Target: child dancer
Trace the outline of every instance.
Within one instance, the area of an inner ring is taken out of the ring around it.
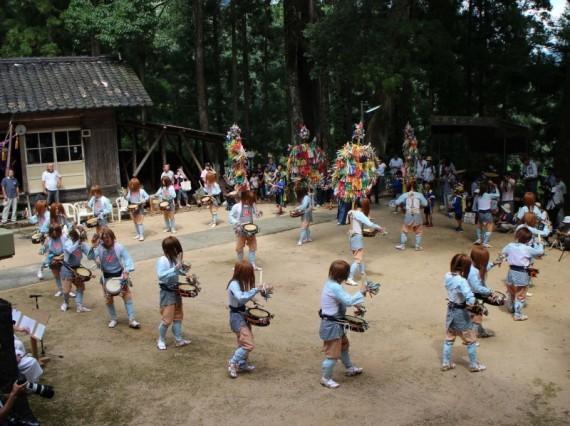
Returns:
[[[56,284],[57,290],[54,296],[59,297],[63,295],[63,289],[60,274],[62,263],[53,263],[53,258],[62,254],[63,252],[63,246],[66,240],[62,233],[62,227],[58,224],[54,224],[50,226],[48,233],[48,238],[45,243],[45,246],[47,255],[44,264],[50,268]],[[72,298],[76,294],[70,294]],[[52,206],[56,204],[58,203],[53,203]]]
[[[255,288],[255,277],[254,270],[251,264],[242,260],[235,264],[232,278],[226,287],[228,296],[228,306],[230,310],[230,314],[229,321],[231,330],[236,334],[238,346],[228,363],[228,373],[231,378],[237,378],[239,372],[252,372],[256,367],[248,363],[248,358],[250,353],[254,348],[253,336],[250,325],[246,322],[244,317],[246,310],[245,304],[252,299],[259,293],[263,294],[264,290],[271,291],[272,287],[261,284]]]
[[[522,222],[525,213],[532,213],[538,217],[536,218],[541,218],[541,213],[540,209],[536,205],[536,197],[534,193],[530,192],[526,192],[523,197],[523,203],[524,205],[520,207],[518,211],[516,216],[519,222]]]
[[[141,184],[137,177],[133,177],[128,184],[128,192],[125,198],[129,203],[138,205],[137,210],[130,212],[134,225],[136,234],[135,234],[134,240],[144,241],[144,227],[143,223],[144,219],[144,204],[149,200],[149,196],[145,190],[141,188]]]
[[[404,222],[401,233],[400,244],[395,246],[396,249],[401,250],[405,250],[406,246],[408,232],[413,231],[415,234],[415,250],[418,251],[424,250],[421,244],[422,241],[423,225],[420,207],[426,207],[428,203],[424,196],[420,193],[413,190],[416,181],[410,180],[410,186],[411,190],[401,195],[396,201],[396,206],[401,205],[405,205],[405,213]]]
[[[296,195],[298,200],[301,200],[301,203],[295,210],[303,212],[303,214],[301,217],[301,228],[300,235],[298,243],[299,246],[306,242],[312,242],[310,231],[310,225],[313,219],[312,210],[312,200],[306,188],[302,187],[296,188]]]
[[[92,311],[83,305],[85,286],[84,282],[74,279],[74,269],[80,266],[83,253],[88,256],[90,248],[80,237],[80,232],[76,226],[69,231],[67,242],[66,240],[63,246],[64,256],[64,262],[60,272],[64,296],[64,301],[60,308],[64,313],[68,308],[72,283],[76,286],[76,312],[79,313]]]
[[[181,347],[190,344],[191,340],[184,339],[182,335],[183,306],[181,297],[178,293],[178,282],[179,276],[187,275],[189,267],[182,263],[183,251],[179,241],[173,236],[169,236],[163,240],[162,247],[164,255],[159,258],[157,262],[156,268],[160,289],[160,311],[162,319],[158,327],[159,335],[157,346],[159,350],[166,350],[166,343],[165,341],[168,328],[172,323],[172,331],[176,340],[175,347]]]
[[[481,246],[474,246],[471,251],[470,256],[472,264],[467,278],[469,286],[474,294],[479,294],[482,296],[489,296],[493,291],[491,288],[487,287],[486,282],[487,273],[495,264],[489,262],[490,255],[488,250]],[[475,326],[474,327],[477,332],[477,337],[484,338],[492,337],[496,334],[493,331],[483,328],[482,324],[483,318],[483,314],[471,314],[471,319]]]
[[[480,185],[480,196],[477,203],[479,224],[476,232],[477,240],[473,243],[477,245],[482,243],[484,247],[488,248],[492,247],[489,243],[493,228],[493,217],[491,208],[492,200],[499,200],[500,194],[496,186],[491,182],[482,182]]]
[[[454,216],[458,226],[454,229],[458,232],[463,232],[462,224],[463,214],[464,212],[463,207],[464,201],[463,194],[464,190],[462,186],[455,187],[455,191],[454,197],[452,203],[452,207],[454,212]]]
[[[250,236],[246,236],[242,228],[244,224],[253,223],[254,217],[259,217],[261,213],[260,211],[258,214],[255,203],[255,194],[251,191],[246,191],[241,194],[241,201],[233,206],[228,217],[229,222],[234,228],[236,236],[236,244],[237,260],[242,262],[246,243],[249,249],[248,258],[254,269],[255,270],[262,270],[256,264],[256,256],[257,244],[256,235]]]
[[[38,200],[35,205],[35,214],[28,219],[30,224],[37,225],[38,232],[45,236],[48,233],[50,224],[50,212],[48,208],[47,202],[44,200]],[[37,273],[37,278],[41,280],[43,277],[43,272],[44,262],[42,262]],[[43,255],[45,251],[45,247],[42,245],[40,248],[40,254]]]
[[[467,306],[475,304],[476,300],[472,292],[466,279],[470,271],[471,263],[469,257],[464,254],[457,254],[452,258],[450,270],[445,277],[445,286],[448,297],[448,304],[446,320],[446,334],[443,346],[442,372],[455,368],[455,364],[452,361],[452,351],[454,342],[457,336],[461,337],[462,341],[466,345],[470,363],[469,371],[474,372],[480,372],[487,368],[477,360],[476,336]]]
[[[107,225],[107,219],[108,215],[112,212],[112,207],[111,203],[108,198],[102,195],[102,191],[99,185],[95,185],[91,187],[90,194],[91,198],[88,202],[88,207],[92,210],[94,215],[97,219],[97,223],[96,232],[99,233],[102,227]]]
[[[429,204],[424,208],[424,217],[425,215],[424,225],[429,227],[433,227],[433,214],[435,203],[436,196],[429,183],[424,183],[424,192],[423,194]]]
[[[210,170],[206,175],[205,179],[205,183],[204,190],[206,194],[212,197],[212,201],[209,208],[211,215],[211,221],[210,225],[212,228],[217,226],[218,220],[218,209],[220,202],[219,198],[221,193],[221,189],[219,185],[216,180],[216,172]]]
[[[347,214],[352,221],[352,227],[349,233],[349,242],[354,261],[350,267],[350,272],[346,283],[352,286],[356,286],[359,284],[353,279],[358,269],[361,278],[365,276],[365,265],[363,261],[364,251],[364,245],[362,231],[363,225],[377,230],[383,232],[384,228],[372,222],[368,217],[370,209],[370,203],[368,199],[364,198],[358,198],[355,203],[355,210],[352,210]]]
[[[161,188],[157,191],[155,195],[159,198],[160,202],[165,201],[169,203],[168,208],[163,211],[164,220],[165,224],[165,228],[163,232],[170,232],[174,234],[176,233],[176,229],[174,216],[175,212],[175,205],[176,193],[169,177],[164,175],[161,179]]]
[[[93,249],[89,255],[89,259],[95,260],[102,272],[101,281],[107,309],[110,319],[107,327],[114,328],[117,324],[117,316],[114,304],[114,296],[107,293],[104,286],[106,280],[116,277],[122,277],[122,285],[120,295],[122,297],[129,320],[129,327],[136,329],[140,328],[140,323],[136,321],[135,316],[132,298],[132,294],[129,288],[129,275],[134,269],[134,265],[132,260],[126,249],[120,244],[116,242],[116,238],[114,232],[107,227],[103,227],[98,235],[96,233],[92,241],[93,245]]]
[[[68,219],[65,213],[64,207],[61,203],[55,202],[51,204],[50,209],[50,225],[59,224],[62,228],[62,232],[65,237],[73,224]]]
[[[516,242],[510,243],[502,249],[502,254],[506,259],[509,264],[509,269],[506,281],[508,295],[509,309],[513,314],[514,321],[523,321],[529,319],[522,311],[526,295],[530,281],[530,277],[528,269],[533,258],[544,254],[544,248],[542,244],[536,243],[535,247],[531,247],[529,243],[532,239],[532,233],[528,228],[522,227],[515,232],[515,238]]]
[[[323,343],[323,351],[325,355],[321,368],[322,372],[320,382],[322,386],[332,389],[338,388],[339,384],[332,379],[333,369],[339,357],[346,369],[345,375],[350,377],[361,374],[363,369],[352,364],[349,354],[349,343],[343,325],[338,322],[344,318],[347,307],[357,305],[363,302],[367,293],[366,287],[363,285],[357,293],[350,295],[343,289],[341,284],[348,278],[350,267],[348,263],[343,260],[336,260],[330,265],[328,279],[325,283],[321,296],[321,307],[319,313],[321,320],[320,324],[319,335]]]

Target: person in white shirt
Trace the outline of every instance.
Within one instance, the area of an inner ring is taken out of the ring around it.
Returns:
[[[550,220],[555,230],[558,226],[559,218],[558,218],[560,210],[564,204],[565,197],[564,197],[566,189],[564,184],[557,173],[555,176],[555,185],[551,189],[552,194],[546,206]]]
[[[163,171],[160,178],[162,182],[162,180],[165,176],[168,177],[171,183],[174,183],[174,173],[170,168],[170,164],[168,164],[168,163],[163,165]]]
[[[419,184],[423,184],[423,179],[424,171],[427,166],[427,162],[424,158],[423,160],[421,157],[417,160],[416,165],[416,180]]]
[[[522,175],[524,182],[525,192],[531,192],[537,195],[538,170],[535,162],[528,156],[524,156],[522,159]]]
[[[392,176],[395,176],[397,172],[398,171],[402,169],[403,165],[404,164],[402,159],[396,154],[391,158],[391,159],[389,163],[390,172]]]
[[[432,158],[431,156],[427,156],[425,160],[425,164],[423,168],[422,173],[421,179],[422,179],[424,183],[429,183],[432,187],[432,184],[435,178],[435,167],[432,162]]]
[[[385,175],[387,166],[384,161],[382,157],[378,157],[377,163],[376,174],[376,181],[373,188],[373,192],[375,200],[375,204],[379,204],[379,199],[381,195],[385,188]]]
[[[500,184],[501,200],[501,205],[509,204],[510,210],[514,212],[514,190],[516,182],[514,178],[508,172],[504,177]]]
[[[47,197],[47,204],[49,205],[54,202],[59,202],[59,190],[62,185],[62,178],[60,174],[54,167],[54,163],[48,163],[46,169],[42,174],[42,180],[43,190]]]

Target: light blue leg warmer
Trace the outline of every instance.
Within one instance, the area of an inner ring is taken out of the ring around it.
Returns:
[[[168,230],[170,230],[170,221],[169,219],[165,219],[164,221],[165,225],[165,229]]]
[[[247,359],[249,352],[245,349],[241,347],[238,347],[235,351],[231,359],[230,358],[230,363],[238,365],[242,363]]]
[[[176,341],[178,341],[182,340],[182,321],[178,320],[174,320],[172,324],[172,331]]]
[[[171,219],[170,220],[170,227],[171,231],[176,231],[176,226],[175,219],[173,218]]]
[[[129,319],[131,321],[135,319],[135,314],[133,301],[131,300],[126,300],[128,301],[124,301],[125,308]]]
[[[522,310],[523,308],[524,302],[520,300],[516,299],[515,298],[514,305],[514,316],[517,317],[521,317],[523,314]]]
[[[117,318],[117,316],[114,304],[106,304],[106,306],[109,316],[112,320],[116,320]]]
[[[84,290],[82,289],[77,289],[76,292],[76,305],[82,305],[83,303]]]
[[[476,236],[477,240],[482,240],[482,232],[480,228],[476,228]]]
[[[364,276],[365,274],[365,263],[363,262],[361,262],[359,266],[359,271],[361,276]]]
[[[350,267],[350,270],[349,277],[347,278],[354,279],[354,275],[355,275],[359,267],[359,265],[355,262],[353,262]]]
[[[169,327],[161,322],[158,328],[159,332],[159,340],[163,342],[164,342],[166,338],[166,335],[168,328]]]
[[[477,356],[476,343],[474,342],[467,345],[467,350],[470,363],[470,366],[473,367],[477,365],[478,363]]]
[[[422,235],[416,235],[415,238],[415,245],[416,247],[420,247],[422,242]]]
[[[443,353],[442,360],[444,364],[451,364],[451,359],[453,347],[454,342],[445,340],[443,344]]]
[[[306,236],[306,231],[305,229],[301,229],[299,238],[299,242],[301,242],[301,243],[305,241],[307,237]]]
[[[237,252],[237,259],[238,261],[242,261],[244,257],[244,253],[242,249],[241,251]]]
[[[60,277],[56,277],[55,279],[55,283],[58,290],[60,291],[64,290],[62,288],[62,282]]]
[[[407,234],[403,232],[402,231],[400,238],[400,242],[402,245],[406,245],[407,239]]]
[[[491,235],[491,232],[484,232],[483,243],[485,244],[489,244],[490,239]]]
[[[256,257],[256,253],[257,252],[250,250],[248,254],[248,258],[249,262],[253,265],[255,265]]]
[[[144,226],[145,225],[141,224],[139,226],[139,235],[142,237],[144,237]]]
[[[322,367],[321,368],[322,372],[322,376],[326,379],[331,379],[332,377],[333,369],[336,363],[336,359],[325,358],[322,363]]]
[[[341,352],[341,360],[344,366],[348,369],[352,367],[353,365],[350,358],[349,353],[348,351],[345,351]]]

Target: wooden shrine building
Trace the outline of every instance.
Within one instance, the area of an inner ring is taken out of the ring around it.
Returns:
[[[3,148],[0,174],[4,175],[4,169],[9,158],[9,166],[14,169],[24,191],[30,194],[42,192],[41,175],[48,163],[53,163],[62,176],[63,187],[59,194],[62,200],[85,198],[88,187],[98,183],[106,193],[115,193],[121,186],[117,132],[117,112],[121,109],[152,106],[152,102],[147,92],[133,70],[123,63],[109,57],[53,57],[49,58],[26,58],[0,59],[0,142],[10,140]]]

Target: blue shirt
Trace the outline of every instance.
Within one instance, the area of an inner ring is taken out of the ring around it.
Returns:
[[[4,177],[1,182],[2,188],[3,186],[5,193],[6,191],[7,198],[12,199],[17,197],[18,180],[16,178]]]
[[[242,291],[239,284],[238,280],[232,280],[228,286],[227,292],[228,294],[228,302],[229,306],[236,307],[240,307],[244,305],[256,295],[258,291],[256,288],[246,291]]]
[[[364,297],[360,291],[359,291],[352,295],[348,293],[343,289],[341,284],[335,281],[328,279],[325,283],[321,297],[321,311],[323,315],[332,316],[344,316],[344,312],[346,311],[346,307],[355,305],[364,302]]]
[[[108,249],[101,244],[95,248],[90,253],[88,257],[90,259],[98,259],[101,270],[105,273],[118,273],[124,270],[128,272],[134,271],[134,265],[132,259],[125,248],[120,243],[114,243],[113,247]]]
[[[455,195],[454,199],[453,200],[453,205],[454,213],[458,215],[462,214],[463,212],[463,197],[459,195]]]

